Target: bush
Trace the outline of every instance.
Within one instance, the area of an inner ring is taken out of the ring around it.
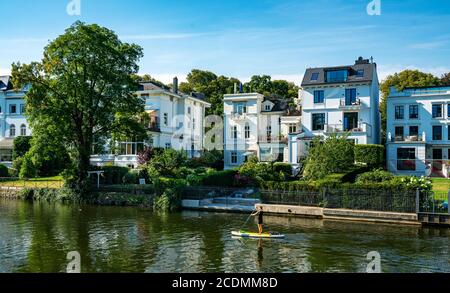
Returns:
[[[363,163],[372,168],[382,168],[384,164],[385,158],[385,147],[381,145],[355,145],[355,161],[359,163]]]
[[[32,178],[36,177],[37,170],[32,160],[32,158],[30,154],[28,153],[24,156],[23,160],[19,174],[19,177],[22,179]]]
[[[153,179],[160,176],[167,177],[175,177],[177,169],[187,166],[188,159],[185,152],[181,151],[177,151],[172,149],[167,149],[162,153],[152,159],[147,165],[148,173]]]
[[[389,172],[380,169],[369,172],[365,173],[364,173],[358,176],[356,181],[358,184],[373,183],[387,182],[392,180],[395,176]]]
[[[122,183],[125,184],[139,184],[139,181],[140,177],[138,172],[136,171],[130,171],[124,175],[122,179]]]
[[[0,165],[0,177],[8,177],[9,175],[9,171],[7,167],[5,165],[1,164]]]
[[[153,209],[156,211],[163,212],[173,212],[179,210],[181,206],[181,198],[180,194],[177,190],[170,188],[164,191],[164,192],[161,196],[157,196],[154,201]]]
[[[287,163],[282,163],[278,162],[273,164],[273,168],[274,172],[278,173],[282,172],[286,178],[292,176],[293,170],[292,166],[291,165]]]
[[[304,172],[304,176],[306,179],[313,180],[323,179],[327,175],[334,173],[341,173],[346,172],[354,166],[355,159],[354,156],[354,145],[352,142],[348,141],[346,136],[341,136],[333,135],[323,141],[319,138],[317,138],[312,142],[314,146],[310,149]]]
[[[111,166],[105,166],[95,168],[99,171],[104,171],[103,175],[100,178],[100,180],[101,184],[112,185],[118,184],[122,184],[124,176],[128,173],[130,169],[125,167]],[[91,180],[94,180],[91,182],[98,182],[95,180],[97,180],[96,176],[91,176]]]
[[[203,177],[202,181],[202,185],[209,186],[210,186],[233,187],[234,185],[235,176],[238,174],[238,170],[223,170],[225,171],[220,171],[212,173],[208,173]]]
[[[15,159],[14,160],[12,164],[12,167],[10,171],[10,175],[13,177],[19,177],[19,175],[23,161],[23,157],[18,157]]]

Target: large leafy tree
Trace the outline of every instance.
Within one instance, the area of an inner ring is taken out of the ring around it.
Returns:
[[[94,24],[90,25],[77,21],[60,36],[45,47],[43,59],[39,62],[34,62],[30,64],[13,64],[13,79],[16,84],[23,85],[29,83],[32,87],[26,96],[27,110],[27,115],[36,136],[42,135],[47,130],[52,132],[51,138],[56,142],[64,145],[71,155],[73,168],[66,178],[68,185],[82,196],[87,196],[89,187],[87,175],[90,167],[90,158],[95,138],[107,136],[117,127],[116,118],[126,116],[132,118],[137,113],[143,113],[144,102],[132,93],[138,88],[134,76],[138,71],[137,63],[143,55],[142,48],[134,44],[122,43],[114,32],[108,29]]]
[[[450,86],[450,72],[448,73],[446,73],[442,75],[441,80],[441,84],[444,86]]]
[[[387,100],[391,87],[396,87],[399,91],[403,90],[408,87],[436,86],[441,84],[441,80],[437,77],[431,74],[422,72],[418,70],[404,70],[404,71],[390,75],[381,83],[380,88],[382,95],[380,105],[381,116],[382,122],[382,138],[385,139],[386,137],[386,131],[387,121],[386,112]]]
[[[279,99],[288,99],[292,105],[294,103],[294,99],[298,97],[299,86],[298,88],[294,83],[283,80],[272,80],[271,76],[265,75],[260,76],[256,75],[252,76],[251,80],[247,83],[244,86],[246,92],[258,92],[263,94],[266,96]]]

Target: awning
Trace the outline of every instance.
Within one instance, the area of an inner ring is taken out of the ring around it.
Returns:
[[[11,150],[13,149],[13,145],[14,139],[9,138],[5,138],[5,139],[0,140],[0,149],[4,149]]]

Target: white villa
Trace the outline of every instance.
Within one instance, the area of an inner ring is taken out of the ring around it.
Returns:
[[[260,161],[267,162],[278,161],[283,162],[287,162],[288,156],[288,138],[289,134],[296,133],[301,129],[301,112],[294,110],[290,110],[286,101],[266,98],[262,95],[258,93],[236,93],[224,96],[224,157],[225,169],[230,169],[238,167],[247,161],[249,157],[256,156]]]
[[[424,88],[407,88],[402,91],[398,91],[394,88],[391,89],[387,104],[387,158],[389,171],[399,175],[418,175],[443,177],[450,178],[450,87],[426,87]]]
[[[361,57],[353,65],[333,67],[311,68],[306,70],[300,92],[300,99],[302,107],[302,133],[289,135],[289,163],[295,166],[299,163],[301,158],[307,156],[311,141],[316,137],[326,137],[332,134],[349,134],[348,138],[358,144],[379,144],[381,127],[379,107],[379,82],[377,74],[377,64]]]
[[[92,156],[91,161],[92,165],[102,166],[106,164],[110,164],[134,168],[137,167],[137,154],[146,147],[165,148],[172,148],[176,150],[182,150],[186,151],[189,157],[198,157],[204,149],[204,143],[205,129],[204,125],[206,109],[212,106],[204,100],[204,96],[199,93],[184,94],[178,91],[178,79],[174,77],[173,90],[150,82],[145,83],[141,83],[141,88],[136,94],[145,99],[145,110],[151,120],[147,128],[150,135],[150,140],[143,142],[117,142],[119,150],[113,154]]]
[[[12,158],[13,142],[16,137],[21,136],[31,136],[31,130],[27,121],[24,115],[25,111],[25,101],[24,97],[26,93],[26,89],[18,91],[14,90],[13,89],[10,76],[0,76],[0,163],[1,163],[9,167],[12,165]]]

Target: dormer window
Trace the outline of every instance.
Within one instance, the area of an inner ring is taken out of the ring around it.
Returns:
[[[319,73],[315,72],[317,73],[312,73],[311,80],[312,81],[317,81],[319,76]]]
[[[348,70],[334,70],[332,71],[328,71],[326,72],[327,82],[346,82],[348,78]]]
[[[364,71],[362,68],[361,70],[357,70],[356,75],[356,77],[364,77]]]
[[[271,106],[269,105],[265,105],[265,111],[271,111]]]

